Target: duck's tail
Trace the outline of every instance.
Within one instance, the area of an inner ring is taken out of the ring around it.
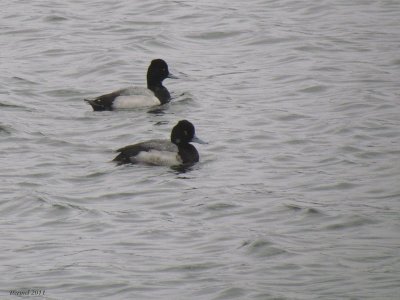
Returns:
[[[107,107],[102,103],[98,101],[95,101],[98,99],[84,99],[84,101],[91,105],[94,111],[99,111],[112,110],[111,107]]]
[[[116,162],[119,165],[130,163],[132,162],[125,154],[121,152],[121,153],[118,154],[112,161]],[[117,152],[119,152],[118,149]]]

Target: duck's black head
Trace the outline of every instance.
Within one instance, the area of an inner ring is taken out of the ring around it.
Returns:
[[[195,129],[192,123],[186,120],[182,120],[177,123],[172,130],[171,135],[171,142],[177,145],[187,144],[190,143],[195,136]]]
[[[148,88],[160,86],[162,85],[162,81],[170,76],[167,63],[164,60],[160,59],[156,59],[152,60],[147,72],[147,82]]]

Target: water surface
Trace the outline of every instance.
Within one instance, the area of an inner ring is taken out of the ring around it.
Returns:
[[[398,78],[400,74],[400,4],[395,1],[321,1],[314,3],[299,1],[117,1],[71,1],[60,3],[45,0],[32,2],[13,0],[2,8],[0,26],[2,49],[0,56],[0,161],[1,299],[17,299],[9,292],[37,288],[45,291],[44,299],[397,299],[400,292],[399,230],[400,168],[400,118]],[[116,165],[111,161],[119,147],[148,139],[169,137],[171,128],[182,118],[195,123],[198,136],[208,141],[208,145],[196,145],[201,155],[201,162],[185,172],[163,167]],[[81,99],[131,85],[144,86],[148,63],[155,58],[164,58],[179,79],[164,81],[174,98],[172,102],[157,110],[94,112]]]

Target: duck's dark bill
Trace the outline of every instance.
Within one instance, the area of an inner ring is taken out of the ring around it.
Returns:
[[[202,140],[196,136],[194,136],[191,141],[192,142],[200,144],[208,144],[208,143]]]
[[[180,78],[176,76],[170,73],[169,73],[167,77],[167,78],[174,79],[178,79]]]

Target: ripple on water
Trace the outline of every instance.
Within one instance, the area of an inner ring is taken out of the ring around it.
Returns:
[[[13,130],[11,126],[0,124],[0,136],[3,135],[11,135]]]
[[[52,23],[57,23],[65,21],[69,20],[67,19],[69,18],[57,15],[49,15],[51,16],[46,16],[44,19],[45,22]]]
[[[327,225],[326,228],[328,230],[345,230],[364,226],[377,224],[378,222],[372,218],[367,217],[359,215],[351,215],[353,216],[349,216],[345,219],[340,222],[336,222],[333,224]]]
[[[248,240],[244,242],[243,243],[241,247],[242,249],[246,249],[247,254],[251,256],[259,257],[272,257],[281,255],[285,255],[289,254],[286,250],[280,247],[272,242],[265,239],[258,239],[254,240]]]

